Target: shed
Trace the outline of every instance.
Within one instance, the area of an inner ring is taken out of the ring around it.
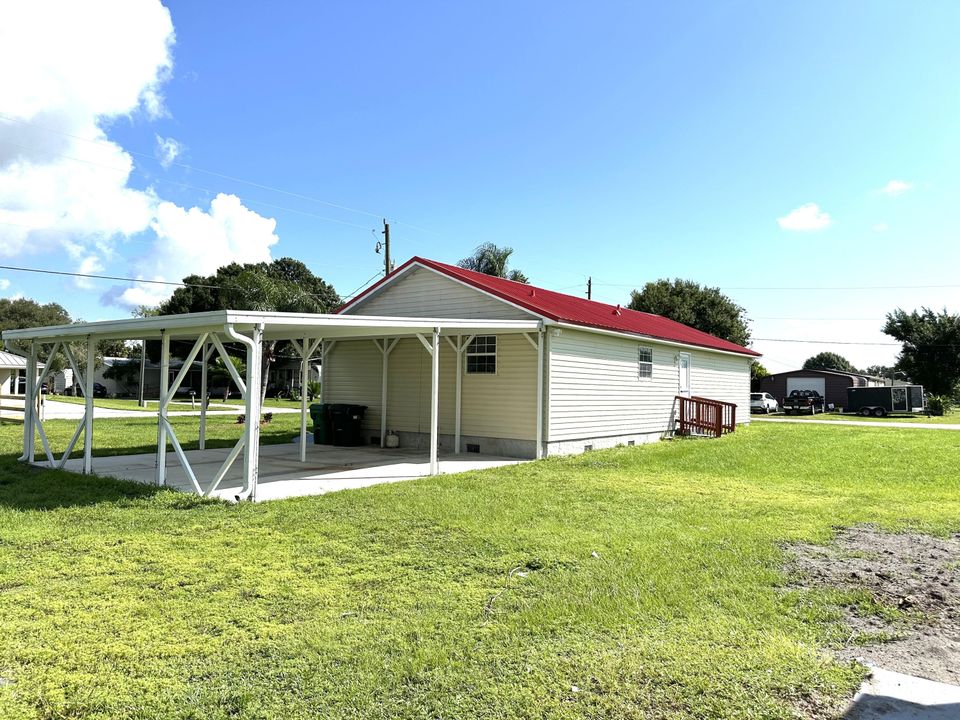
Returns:
[[[794,390],[815,390],[823,396],[828,407],[832,405],[836,408],[844,407],[847,402],[847,387],[871,387],[885,384],[881,379],[863,374],[828,370],[801,370],[777,373],[759,379],[755,384],[755,390],[759,392],[768,392],[781,402]]]

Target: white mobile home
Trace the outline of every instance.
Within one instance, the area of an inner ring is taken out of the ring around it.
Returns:
[[[416,257],[340,309],[341,314],[356,315],[539,321],[544,330],[541,349],[531,334],[449,336],[440,356],[439,439],[441,449],[520,457],[575,453],[588,449],[654,441],[674,431],[677,418],[677,396],[699,396],[736,406],[736,421],[749,423],[750,366],[756,352],[664,318],[531,286]],[[365,430],[371,442],[378,443],[383,429],[397,434],[402,444],[426,445],[429,439],[431,394],[430,365],[417,338],[403,338],[387,348],[366,340],[338,342],[324,354],[324,402],[366,405]],[[538,415],[538,374],[543,395]]]

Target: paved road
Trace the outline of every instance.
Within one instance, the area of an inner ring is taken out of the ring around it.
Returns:
[[[926,423],[912,423],[892,421],[879,421],[875,422],[850,420],[811,420],[779,418],[754,417],[752,421],[782,423],[805,424],[840,425],[867,427],[905,428],[918,429],[949,430],[960,431],[960,424]]]
[[[44,420],[61,419],[80,419],[84,413],[84,405],[62,402],[47,399],[44,404]],[[94,418],[148,418],[157,416],[157,411],[144,411],[94,407]],[[223,406],[214,406],[207,410],[207,416],[225,416],[236,415],[245,411],[241,405],[228,409]],[[167,416],[200,416],[200,410],[169,410]],[[265,408],[263,412],[271,412],[275,414],[294,413],[299,413],[299,409],[291,408]]]

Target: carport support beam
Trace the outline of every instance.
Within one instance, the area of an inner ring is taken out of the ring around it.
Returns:
[[[206,420],[208,400],[208,365],[210,356],[215,348],[207,346],[206,341],[201,351],[201,403],[199,425],[198,450],[205,450],[205,442]]]
[[[306,462],[307,416],[307,390],[309,367],[309,345],[310,341],[308,337],[303,337],[303,344],[301,348],[301,379],[300,383],[301,405],[300,432],[300,444],[299,453],[301,462]]]
[[[92,473],[93,420],[94,416],[93,394],[94,384],[94,371],[96,342],[92,335],[87,338],[84,399],[85,403],[84,432],[84,453],[83,472],[88,475]]]
[[[431,415],[430,438],[430,475],[439,475],[438,448],[439,392],[440,327],[433,328],[431,359]]]
[[[158,437],[157,443],[156,482],[157,486],[164,486],[166,479],[166,452],[167,438],[165,421],[167,413],[167,398],[169,383],[170,341],[169,335],[165,330],[161,330],[161,355],[159,379]]]
[[[34,451],[35,432],[33,415],[34,411],[34,397],[37,378],[37,355],[36,342],[31,340],[27,363],[26,386],[24,400],[24,448],[21,460],[33,463]]]

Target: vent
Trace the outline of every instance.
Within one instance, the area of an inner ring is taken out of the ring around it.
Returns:
[[[593,445],[585,445],[584,448],[584,452],[591,451],[593,450]]]
[[[480,454],[480,448],[479,444],[472,444],[468,443],[466,446],[466,452],[471,453],[475,453]]]
[[[635,442],[634,440],[630,440],[627,442],[627,446],[635,446]]]

